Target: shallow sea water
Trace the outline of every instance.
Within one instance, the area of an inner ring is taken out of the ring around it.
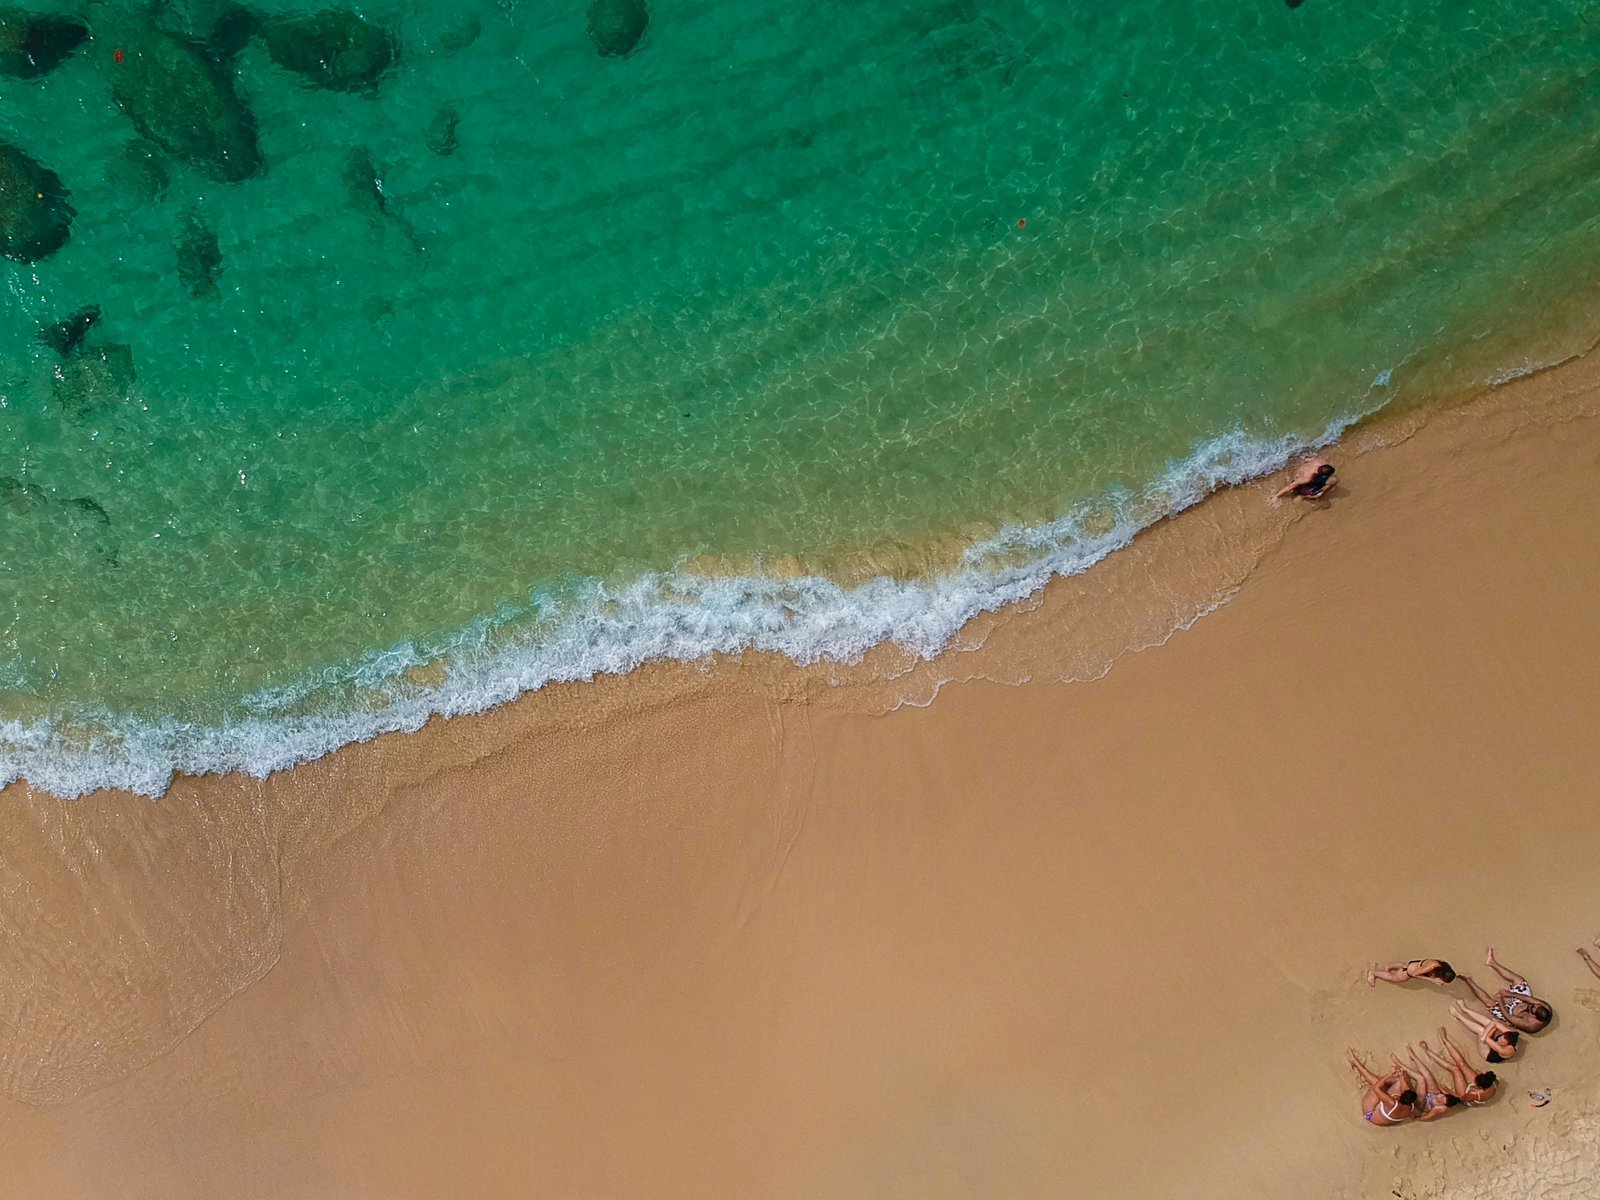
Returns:
[[[582,2],[365,3],[360,12],[397,33],[401,56],[370,93],[321,90],[273,62],[258,36],[228,66],[258,125],[263,169],[241,182],[216,182],[168,159],[159,200],[111,89],[154,18],[169,30],[210,31],[221,5],[186,5],[88,4],[92,39],[44,79],[0,81],[0,134],[60,174],[77,212],[68,246],[36,264],[0,260],[0,631],[0,781],[23,775],[67,793],[110,782],[158,792],[171,769],[265,771],[436,712],[472,711],[550,680],[747,645],[846,658],[887,637],[931,653],[968,616],[1094,561],[1153,519],[1384,406],[1438,402],[1519,365],[1529,334],[1592,289],[1600,211],[1600,3],[1383,4],[1233,0],[1141,6],[1012,0],[783,4],[655,0],[643,42],[625,58],[597,54]],[[92,303],[102,311],[76,355],[126,345],[137,379],[80,403],[36,330]],[[215,233],[216,293],[191,295],[174,245],[197,225]],[[278,1],[263,16],[312,11]]]

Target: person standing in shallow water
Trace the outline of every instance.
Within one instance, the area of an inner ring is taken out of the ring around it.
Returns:
[[[1336,468],[1324,458],[1316,457],[1304,463],[1286,486],[1273,495],[1272,500],[1276,503],[1291,495],[1304,499],[1316,499],[1325,495],[1335,484]]]

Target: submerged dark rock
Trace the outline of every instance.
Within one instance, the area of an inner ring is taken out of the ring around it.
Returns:
[[[108,531],[113,523],[104,506],[91,497],[81,496],[65,501],[62,508],[74,537],[84,536],[95,554],[110,567],[117,567],[119,563],[119,548]]]
[[[460,117],[458,112],[453,106],[446,106],[439,109],[430,122],[425,133],[425,142],[432,153],[441,156],[451,156],[458,147],[458,130]]]
[[[315,14],[264,21],[261,31],[270,57],[280,66],[299,75],[316,87],[343,92],[375,91],[382,75],[392,67],[398,56],[398,44],[392,32],[351,12],[329,10]]]
[[[88,35],[88,29],[82,22],[69,18],[30,15],[11,9],[0,9],[0,75],[16,79],[38,78],[52,71],[70,56]]]
[[[216,233],[192,210],[184,213],[175,245],[179,278],[190,295],[197,298],[215,296],[218,292],[216,279],[224,265]]]
[[[437,40],[438,48],[448,54],[458,53],[475,43],[481,34],[482,29],[479,17],[474,13],[464,13],[454,22],[439,33]]]
[[[366,148],[355,148],[347,156],[344,180],[352,205],[375,223],[387,221],[400,230],[414,249],[420,253],[424,249],[413,226],[391,203],[385,188],[382,174]]]
[[[84,420],[98,412],[127,402],[131,398],[136,375],[131,348],[125,344],[108,344],[81,348],[57,367],[53,378],[53,397],[64,413],[73,420]]]
[[[207,42],[207,50],[212,58],[221,62],[231,61],[241,53],[260,29],[260,18],[242,5],[231,4],[224,7],[213,23]]]
[[[66,503],[85,519],[96,521],[107,526],[111,523],[109,515],[103,507],[91,497],[75,497]]]
[[[99,319],[102,310],[96,305],[89,305],[75,312],[64,320],[43,326],[38,330],[38,340],[64,358],[69,357],[76,351],[90,329]]]
[[[13,476],[0,477],[0,505],[8,512],[24,516],[32,515],[43,510],[48,502],[48,496],[44,489],[36,484],[26,483]]]
[[[116,183],[145,202],[157,202],[164,198],[170,184],[170,175],[165,161],[159,149],[150,141],[140,138],[124,146],[113,165],[112,174]]]
[[[624,57],[635,51],[644,35],[649,22],[649,10],[645,0],[592,0],[587,13],[588,34],[602,57]]]
[[[120,63],[113,66],[113,98],[147,140],[211,180],[234,183],[253,176],[262,166],[253,114],[235,89],[231,73],[194,42],[158,31],[146,30],[130,38]]]
[[[25,263],[36,262],[53,254],[67,242],[74,213],[68,191],[54,172],[14,145],[0,141],[0,254]]]

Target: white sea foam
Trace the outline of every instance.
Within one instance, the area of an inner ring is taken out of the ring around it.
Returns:
[[[1043,525],[1008,527],[969,548],[953,572],[912,582],[882,576],[848,588],[825,578],[710,577],[681,570],[648,574],[619,589],[592,580],[558,608],[547,601],[502,608],[438,646],[397,645],[289,687],[244,698],[245,717],[213,725],[132,720],[109,713],[81,714],[70,723],[0,721],[0,785],[21,778],[57,796],[74,797],[108,786],[158,798],[175,774],[242,772],[258,778],[385,732],[417,730],[430,716],[479,713],[551,682],[576,681],[629,671],[653,659],[695,660],[748,649],[780,652],[800,664],[858,661],[872,647],[887,640],[927,659],[938,653],[970,618],[1031,595],[1053,576],[1082,572],[1131,541],[1139,529],[1196,503],[1213,490],[1279,469],[1296,451],[1330,444],[1358,417],[1337,420],[1311,442],[1287,436],[1264,440],[1236,432],[1204,443],[1187,459],[1173,464],[1144,494],[1119,493]],[[322,693],[381,696],[379,704],[355,702],[341,710],[304,715]],[[406,674],[443,654],[448,665],[441,682],[422,686]]]

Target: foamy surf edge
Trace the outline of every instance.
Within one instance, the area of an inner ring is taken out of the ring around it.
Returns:
[[[72,722],[0,720],[0,787],[18,780],[63,799],[111,788],[159,799],[175,776],[241,773],[259,779],[384,733],[415,731],[431,718],[484,712],[551,683],[586,681],[661,660],[694,662],[747,650],[779,652],[801,666],[825,660],[856,663],[873,647],[888,641],[927,661],[939,653],[971,618],[1033,595],[1053,577],[1082,573],[1130,542],[1141,529],[1192,506],[1220,487],[1243,483],[1282,468],[1295,454],[1330,445],[1366,413],[1333,420],[1318,438],[1255,438],[1239,430],[1209,440],[1169,467],[1143,493],[1119,492],[1039,526],[1010,526],[966,549],[954,571],[920,581],[879,577],[849,587],[822,577],[713,576],[678,570],[647,574],[620,588],[590,580],[560,612],[506,606],[433,647],[402,644],[331,669],[304,684],[246,698],[247,718],[211,725],[130,719],[111,712],[77,714]],[[306,716],[285,712],[328,685],[359,688],[376,702],[371,706]],[[540,636],[502,643],[491,635],[521,618],[537,622]],[[407,673],[446,659],[443,681],[428,686],[410,682]]]

